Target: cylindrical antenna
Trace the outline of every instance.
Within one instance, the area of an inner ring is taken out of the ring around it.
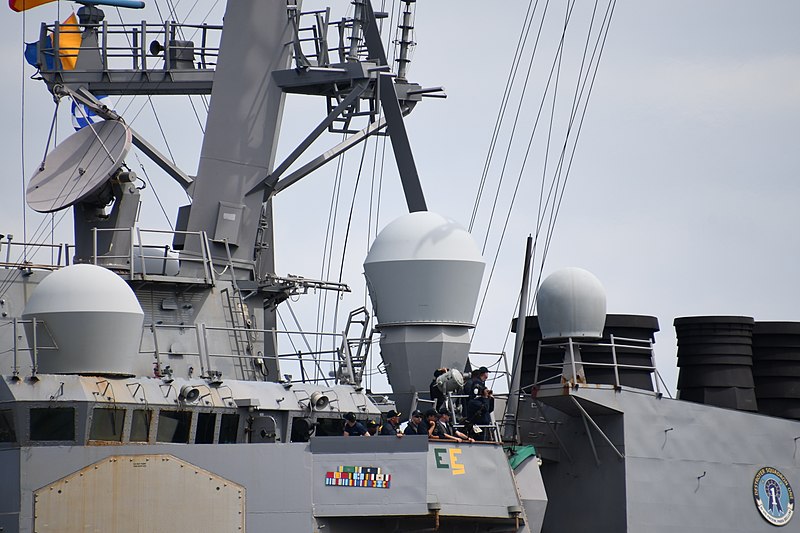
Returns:
[[[350,49],[347,57],[348,61],[358,61],[360,44],[362,40],[361,31],[364,9],[364,0],[353,0],[354,10],[352,29],[350,40]]]
[[[416,0],[404,0],[405,8],[402,21],[398,28],[401,30],[401,37],[399,42],[400,46],[398,61],[398,68],[397,79],[405,81],[409,63],[411,61],[409,57],[410,53],[410,48],[415,44],[412,39],[412,35],[414,27],[414,15],[412,11],[412,4],[416,4]]]

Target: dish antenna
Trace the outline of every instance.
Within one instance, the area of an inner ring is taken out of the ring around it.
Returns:
[[[29,206],[36,211],[43,213],[55,212],[83,201],[106,205],[110,199],[110,195],[103,201],[103,191],[107,182],[122,166],[132,144],[132,133],[124,123],[114,120],[107,120],[84,127],[70,136],[55,148],[32,177],[26,191],[26,199]]]

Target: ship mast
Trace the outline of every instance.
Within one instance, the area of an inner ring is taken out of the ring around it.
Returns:
[[[412,21],[412,0],[407,0],[401,31],[401,76],[394,75],[386,57],[377,22],[385,14],[375,13],[369,0],[354,0],[354,18],[338,22],[339,50],[328,44],[329,10],[302,12],[301,1],[272,2],[238,0],[227,3],[216,65],[206,60],[216,52],[200,46],[178,39],[175,22],[168,22],[159,30],[143,28],[135,30],[131,54],[133,68],[118,69],[104,46],[80,47],[76,69],[42,68],[42,76],[55,96],[69,95],[107,119],[123,119],[97,102],[91,94],[123,95],[212,94],[196,178],[190,177],[174,166],[139,134],[132,130],[133,143],[186,189],[192,203],[179,209],[173,248],[181,253],[180,277],[213,283],[213,271],[225,272],[236,293],[247,293],[247,306],[263,308],[263,330],[276,332],[276,307],[291,296],[310,289],[349,290],[345,284],[299,278],[282,278],[276,274],[272,201],[275,195],[374,134],[389,133],[408,207],[411,212],[428,210],[403,120],[424,96],[444,97],[441,87],[425,88],[406,80]],[[326,97],[328,114],[281,162],[276,159],[285,96],[290,93]],[[90,246],[97,228],[130,230],[131,217],[121,217],[118,223],[83,217],[76,225],[76,242],[84,244],[76,254],[78,261],[108,263],[97,258],[112,254],[112,247],[126,249],[126,243],[103,242]],[[296,169],[289,171],[324,131],[348,134],[345,140]],[[81,20],[85,42],[106,43],[107,37],[101,9],[94,7],[91,20]],[[265,337],[263,355],[268,359],[277,353],[275,333]],[[39,45],[40,65],[46,65],[48,30],[44,25]],[[162,55],[164,69],[153,69],[149,55]],[[314,53],[307,52],[309,40],[313,42]],[[77,222],[82,205],[75,205]],[[56,49],[60,27],[55,25]],[[117,260],[113,267],[127,268]],[[367,125],[358,129],[359,121]]]

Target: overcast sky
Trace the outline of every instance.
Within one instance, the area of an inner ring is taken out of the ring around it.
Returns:
[[[677,315],[742,314],[761,320],[800,320],[800,291],[797,280],[800,185],[800,4],[794,0],[770,1],[620,0],[614,14],[543,273],[574,265],[591,270],[606,287],[609,313],[654,314],[662,324],[655,349],[659,368],[673,393],[677,377],[673,320]],[[497,114],[528,2],[421,0],[417,3],[416,47],[410,77],[425,86],[445,86],[448,99],[423,101],[406,120],[429,207],[468,226]],[[0,13],[0,66],[5,74],[0,80],[5,122],[0,150],[4,164],[0,230],[21,239],[22,176],[30,177],[43,152],[54,104],[42,83],[27,79],[35,70],[22,63],[23,16],[4,8]],[[513,341],[504,345],[520,282],[525,237],[534,231],[545,148],[535,143],[525,169],[473,344],[474,351],[512,351]],[[323,278],[322,253],[334,180],[333,167],[310,177],[276,197],[278,273]],[[500,175],[500,160],[496,153],[473,234],[481,245],[488,233],[487,262],[492,263],[523,153],[564,20],[566,0],[551,0],[533,73],[524,99],[493,226],[487,227],[492,197]],[[365,301],[361,265],[375,226],[375,201],[370,218],[370,184],[376,188],[379,172],[372,173],[375,144],[369,143],[364,159],[343,277],[354,292],[339,302],[339,317]],[[178,165],[192,175],[196,170],[201,130],[184,96],[153,100]],[[578,0],[565,42],[559,103],[570,101],[593,1]],[[279,159],[324,116],[324,101],[298,98],[289,100]],[[355,148],[346,158],[337,222],[335,260],[329,279],[336,281],[345,227],[362,151]],[[404,205],[391,152],[387,149],[378,228],[404,212]],[[36,40],[39,22],[66,18],[71,2],[29,10],[24,21],[24,40]],[[185,197],[172,181],[146,162],[148,173],[171,218]],[[133,120],[132,116],[147,101],[135,102],[126,118],[162,150],[166,150],[149,105]],[[167,227],[151,191],[145,191],[141,226]],[[215,4],[208,0],[176,2],[178,15],[198,22]],[[315,329],[317,296],[307,296],[292,304],[308,329]],[[23,87],[25,98],[25,168],[21,166],[21,107]],[[126,22],[158,18],[150,1],[146,14],[125,12]],[[59,140],[70,131],[68,105],[59,114]],[[57,230],[56,242],[69,241],[69,215]],[[28,239],[44,217],[28,211]],[[337,142],[332,135],[315,144],[312,156]],[[563,113],[556,113],[554,139],[567,126]],[[343,17],[348,1],[333,4],[333,19]],[[222,6],[215,7],[208,22],[218,22]],[[505,154],[507,129],[496,149]],[[107,8],[108,22],[118,22],[116,11]],[[203,120],[202,103],[194,99]]]

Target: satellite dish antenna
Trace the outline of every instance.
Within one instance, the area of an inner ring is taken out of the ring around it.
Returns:
[[[32,177],[26,191],[26,199],[29,206],[36,211],[44,213],[55,212],[90,198],[99,191],[123,164],[132,144],[132,135],[130,129],[124,123],[114,120],[107,120],[84,127],[70,136],[55,148],[47,157],[43,164]]]

